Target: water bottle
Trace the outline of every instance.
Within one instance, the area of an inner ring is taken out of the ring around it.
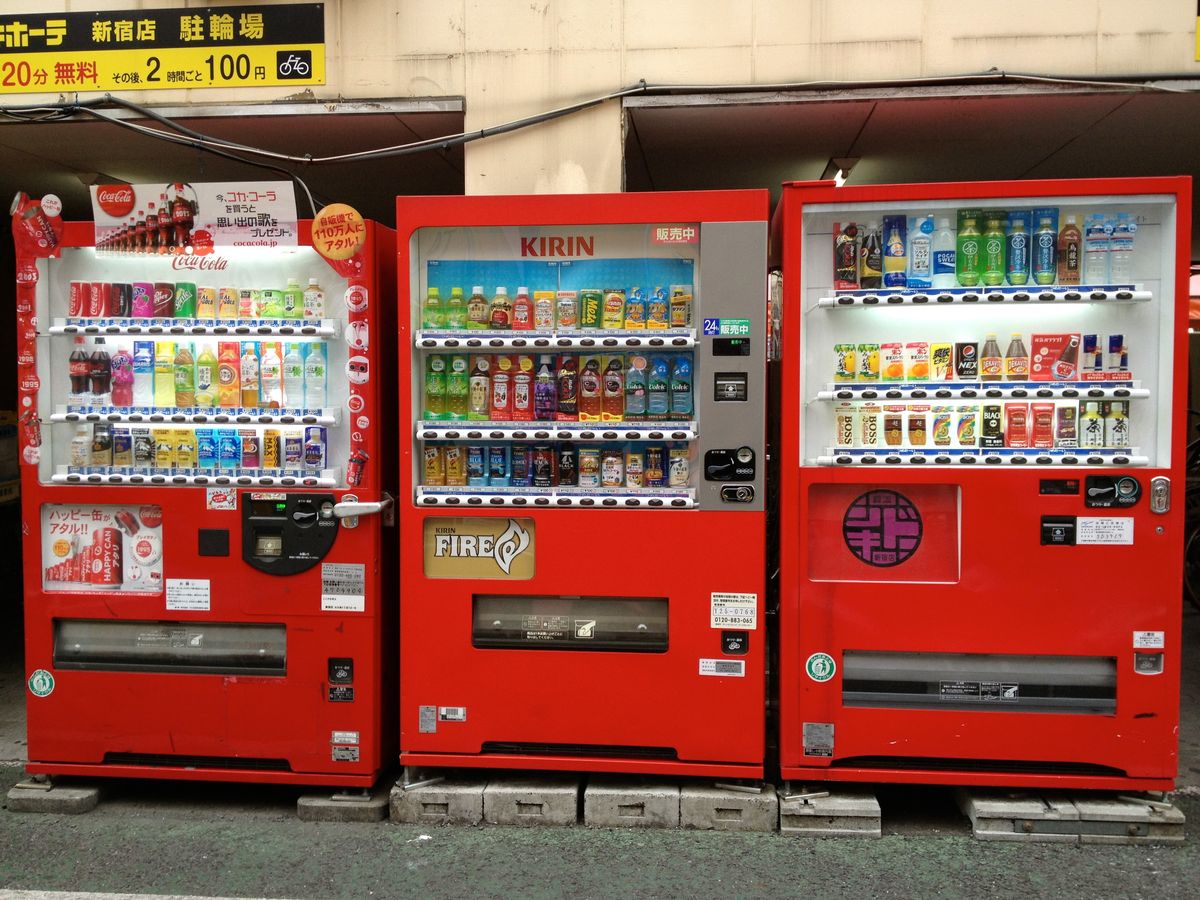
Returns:
[[[1137,226],[1132,216],[1128,213],[1119,213],[1109,244],[1110,280],[1116,284],[1129,284],[1132,277],[1131,266],[1134,238]]]
[[[311,409],[319,409],[324,407],[326,403],[326,388],[327,374],[322,342],[310,342],[309,351],[304,363],[304,385],[305,407]]]
[[[947,217],[943,217],[938,220],[937,227],[932,239],[933,272],[932,287],[943,289],[956,287],[957,283],[955,263],[955,234]]]
[[[294,408],[300,408],[305,407],[305,387],[304,372],[305,368],[300,345],[295,343],[288,344],[287,352],[282,362],[284,394],[284,402],[287,407]]]
[[[1084,243],[1084,263],[1083,280],[1085,284],[1092,285],[1107,284],[1109,277],[1110,225],[1104,216],[1096,214],[1088,217],[1085,224]]]

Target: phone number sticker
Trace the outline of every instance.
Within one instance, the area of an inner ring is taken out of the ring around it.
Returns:
[[[711,596],[710,613],[710,624],[712,628],[740,628],[757,630],[757,619],[758,597],[757,593],[737,593],[713,592]]]

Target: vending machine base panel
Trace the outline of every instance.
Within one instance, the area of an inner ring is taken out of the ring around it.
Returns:
[[[557,756],[526,756],[499,754],[476,755],[470,754],[402,753],[399,760],[403,766],[458,768],[519,769],[551,771],[579,771],[636,774],[714,777],[761,780],[764,773],[762,765],[653,760],[618,757]]]
[[[1174,786],[1172,779],[1132,777],[1118,774],[1081,774],[1045,772],[1002,772],[970,769],[871,768],[781,767],[782,779],[804,782],[817,781],[900,783],[937,785],[960,785],[1057,789],[1148,791],[1171,791]]]
[[[194,768],[182,766],[145,766],[102,764],[65,764],[29,762],[24,768],[32,775],[59,775],[83,777],[171,780],[326,786],[371,788],[378,780],[378,773],[367,775],[339,775],[320,773],[302,773],[287,771],[274,771],[251,768]]]

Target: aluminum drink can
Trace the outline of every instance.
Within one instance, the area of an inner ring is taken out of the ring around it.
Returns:
[[[689,450],[685,448],[671,448],[669,452],[669,466],[668,481],[670,487],[684,487],[688,485],[690,480],[690,463]]]
[[[554,485],[554,452],[552,447],[548,445],[538,445],[533,448],[531,469],[532,473],[532,485],[536,487],[550,487]]]
[[[511,485],[516,486],[530,486],[532,477],[532,455],[530,446],[526,444],[514,444],[511,449]]]
[[[497,486],[507,486],[509,482],[509,446],[502,444],[489,445],[488,456],[488,472],[489,484]]]
[[[153,283],[140,282],[132,284],[131,314],[135,317],[148,318],[154,316],[154,303],[155,287]]]
[[[659,446],[649,446],[645,452],[646,456],[644,482],[646,486],[658,487],[666,485],[666,471],[664,467],[663,447]]]
[[[67,315],[73,318],[83,317],[89,305],[90,286],[89,282],[73,281],[69,284],[68,310]]]
[[[446,482],[446,470],[445,449],[442,445],[426,444],[423,451],[424,465],[424,471],[423,484],[427,486],[444,486]]]
[[[304,459],[304,443],[303,436],[300,432],[293,431],[284,433],[283,442],[283,451],[284,469],[292,470],[301,469]]]
[[[154,282],[152,313],[153,318],[173,318],[174,312],[175,284],[170,282]]]
[[[487,463],[486,450],[483,445],[466,445],[466,464],[467,484],[473,486],[486,486],[488,482],[487,475]]]
[[[634,488],[642,487],[644,483],[644,451],[636,449],[631,449],[625,453],[625,483],[627,487]]]
[[[557,452],[558,485],[573,486],[578,485],[578,457],[577,450],[572,444],[565,444],[560,446]]]
[[[600,486],[608,488],[624,486],[625,478],[625,460],[623,451],[618,448],[605,448],[601,451],[600,466]]]
[[[122,581],[122,537],[119,528],[105,527],[94,532],[91,555],[91,583],[106,586],[120,585]]]
[[[91,282],[89,286],[88,301],[86,313],[86,317],[97,318],[105,316],[104,303],[104,289],[106,285],[100,282]]]
[[[577,478],[579,487],[595,488],[600,486],[600,472],[601,468],[600,449],[593,447],[582,447],[578,449],[577,460],[578,474]]]
[[[116,283],[111,285],[111,308],[110,312],[112,316],[124,318],[129,317],[133,314],[132,305],[132,283]]]
[[[173,304],[173,317],[192,318],[196,316],[197,287],[195,283],[187,282],[179,282],[174,285]]]
[[[282,459],[281,432],[275,429],[266,429],[263,435],[260,448],[261,462],[262,467],[266,469],[278,469],[282,467],[281,463]]]

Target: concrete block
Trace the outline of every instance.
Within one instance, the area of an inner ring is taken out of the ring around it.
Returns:
[[[826,796],[790,799],[780,797],[780,831],[789,834],[819,836],[881,837],[881,810],[875,794],[869,790],[840,789],[827,792]]]
[[[680,788],[676,785],[630,781],[592,780],[584,790],[584,824],[594,827],[678,828],[680,823]]]
[[[578,806],[580,791],[580,779],[545,776],[540,778],[520,779],[501,779],[490,781],[483,791],[484,821],[488,824],[513,825],[576,825],[578,818]]]
[[[1086,844],[1122,844],[1177,843],[1185,840],[1185,816],[1179,809],[1169,803],[1130,796],[1107,797],[1090,795],[1077,797],[1074,802],[1085,827],[1081,829],[1080,842]]]
[[[983,840],[1103,844],[1130,844],[1176,842],[1183,841],[1185,816],[1171,804],[1137,797],[1115,797],[1103,794],[1041,795],[1035,793],[1012,795],[967,791],[959,792],[960,807],[971,820],[975,837]]]
[[[385,788],[377,786],[369,793],[365,794],[354,792],[303,795],[299,798],[297,804],[297,815],[302,821],[332,822],[377,822],[386,819],[388,807],[388,795]]]
[[[7,806],[10,811],[17,812],[60,814],[80,814],[89,812],[97,806],[100,795],[100,788],[95,786],[80,785],[68,786],[48,786],[41,782],[26,781],[17,783],[7,794]]]
[[[680,826],[686,828],[732,831],[777,831],[779,821],[779,802],[774,785],[764,785],[760,793],[749,793],[718,787],[685,785],[680,791]]]
[[[433,784],[405,790],[402,782],[398,782],[391,790],[390,820],[395,823],[438,825],[479,825],[483,820],[485,780],[472,781],[443,781]]]

